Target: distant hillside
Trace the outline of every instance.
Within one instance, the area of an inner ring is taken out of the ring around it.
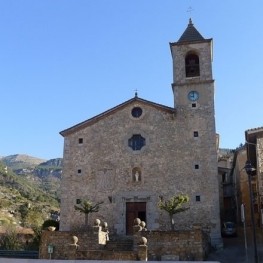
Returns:
[[[46,219],[55,211],[59,211],[59,194],[60,182],[62,171],[62,159],[60,158],[48,160],[38,158],[22,154],[16,154],[0,158],[0,226],[7,223],[30,226],[30,219],[33,222],[41,219],[38,218]]]
[[[11,170],[6,168],[4,164],[0,162],[0,225],[13,224],[26,226],[30,226],[35,223],[43,221],[50,216],[51,212],[59,210],[59,204],[56,195],[49,192],[44,189],[38,182],[33,180],[29,177],[21,176],[17,175]]]
[[[46,160],[26,155],[22,154],[15,154],[17,155],[12,155],[0,158],[0,161],[4,164],[9,168],[13,170],[16,174],[21,175],[35,175],[41,178],[41,177],[45,177],[52,176],[60,178],[61,174],[62,166],[62,158],[58,158],[49,160]]]
[[[21,169],[33,168],[38,165],[46,161],[46,160],[30,156],[22,154],[14,154],[16,155],[5,156],[7,157],[2,157],[0,160],[1,161],[7,166],[14,170]]]

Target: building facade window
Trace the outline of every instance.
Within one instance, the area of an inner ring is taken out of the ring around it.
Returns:
[[[78,141],[79,144],[83,144],[83,138],[79,138]]]
[[[199,169],[199,165],[197,164],[195,164],[195,169]]]
[[[79,174],[81,174],[82,170],[80,169],[78,169],[77,172]]]
[[[201,196],[200,195],[196,195],[195,200],[196,198],[196,202],[200,202],[201,200]]]
[[[185,69],[186,77],[193,77],[200,76],[200,72],[199,59],[198,55],[197,55],[193,53],[189,53],[185,58]]]
[[[134,118],[138,118],[141,117],[143,110],[142,112],[142,108],[138,107],[134,107],[131,112],[131,113]]]
[[[144,145],[145,147],[145,138],[143,137],[139,134],[135,134],[129,139],[128,140],[128,146],[134,150],[135,151],[141,150]]]
[[[198,131],[194,131],[193,134],[194,137],[198,137],[199,136]]]

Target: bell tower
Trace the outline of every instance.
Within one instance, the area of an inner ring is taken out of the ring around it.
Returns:
[[[217,149],[215,123],[214,96],[214,82],[212,74],[212,39],[205,39],[194,26],[191,19],[189,19],[189,24],[177,42],[170,43],[170,47],[173,61],[173,81],[172,86],[174,97],[174,105],[176,113],[176,123],[180,137],[180,142],[181,156],[190,177],[189,186],[192,190],[196,202],[193,208],[194,214],[205,213],[210,216],[204,218],[198,218],[196,223],[201,225],[205,228],[209,228],[209,233],[212,245],[219,247],[222,243],[220,227],[219,188],[217,168]],[[192,172],[191,167],[197,167],[197,169]]]
[[[170,44],[173,62],[173,82],[172,86],[174,95],[174,100],[175,108],[178,109],[191,106],[195,108],[199,106],[207,106],[214,107],[213,103],[214,99],[214,81],[212,75],[212,39],[204,39],[194,26],[190,18],[187,28],[177,42],[171,43]]]

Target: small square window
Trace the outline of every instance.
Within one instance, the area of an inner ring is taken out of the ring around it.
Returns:
[[[197,164],[195,164],[195,169],[199,169],[199,165]]]
[[[83,170],[79,169],[77,170],[78,174],[81,174],[82,171]]]
[[[80,204],[81,203],[81,199],[76,199],[76,204]]]
[[[201,199],[200,195],[196,195],[195,200],[196,198],[196,202],[200,202],[201,200]]]
[[[192,103],[192,108],[196,108],[196,103]]]
[[[79,144],[83,144],[83,138],[79,138],[78,140]]]
[[[195,136],[193,137],[198,137],[199,136],[198,131],[194,131],[193,135]]]

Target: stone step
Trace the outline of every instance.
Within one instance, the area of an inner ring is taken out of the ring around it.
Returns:
[[[117,236],[112,236],[114,237],[110,237],[110,239],[107,243],[105,247],[106,250],[113,251],[132,251],[133,249],[133,238],[129,237]]]

